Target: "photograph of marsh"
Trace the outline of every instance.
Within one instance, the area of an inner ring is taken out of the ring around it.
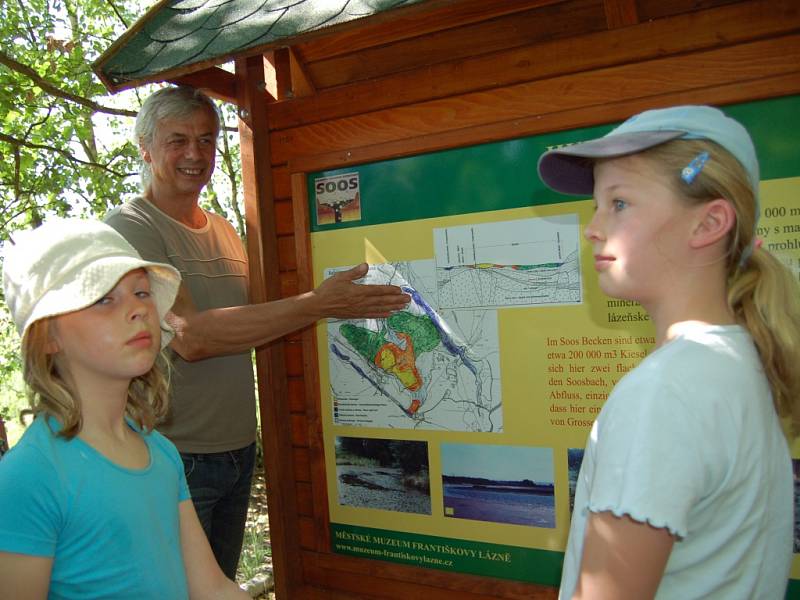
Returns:
[[[457,444],[441,444],[441,454],[444,513],[446,517],[549,528],[555,527],[553,453],[551,448],[511,446]]]
[[[796,459],[792,459],[794,478],[794,500],[795,504],[794,521],[794,553],[800,553],[800,460]]]
[[[569,504],[570,514],[573,513],[575,496],[580,469],[584,454],[584,448],[567,448],[568,469],[569,491]]]
[[[418,441],[349,437],[337,437],[335,441],[338,499],[340,505],[431,515],[431,507],[427,442]]]

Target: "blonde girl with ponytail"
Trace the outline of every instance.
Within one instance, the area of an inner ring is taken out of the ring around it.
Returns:
[[[604,137],[547,152],[539,160],[539,174],[546,185],[560,192],[594,196],[596,210],[583,235],[592,247],[599,286],[610,297],[639,302],[650,316],[656,331],[656,348],[616,385],[593,426],[581,466],[561,585],[560,598],[768,600],[784,598],[792,555],[793,525],[793,473],[788,443],[800,429],[800,288],[794,275],[762,246],[756,235],[759,212],[759,167],[754,147],[746,128],[714,107],[680,106],[644,112],[631,118]]]

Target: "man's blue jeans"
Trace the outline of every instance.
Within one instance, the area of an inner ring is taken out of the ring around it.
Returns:
[[[181,453],[188,484],[199,520],[208,538],[214,554],[222,570],[230,579],[235,580],[243,539],[255,461],[256,447],[254,443],[242,449],[217,453]]]

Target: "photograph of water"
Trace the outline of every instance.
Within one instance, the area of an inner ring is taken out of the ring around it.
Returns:
[[[441,444],[443,503],[445,517],[549,528],[555,528],[555,517],[553,455],[551,448],[512,446],[456,444]]]

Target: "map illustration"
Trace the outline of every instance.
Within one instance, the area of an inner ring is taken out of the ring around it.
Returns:
[[[442,308],[503,307],[509,306],[575,303],[581,303],[581,284],[579,262],[579,228],[577,214],[566,214],[545,218],[536,218],[445,228],[433,230],[436,255],[436,272],[439,303]]]
[[[390,283],[401,287],[413,298],[407,309],[385,319],[354,321],[328,320],[328,340],[331,394],[335,424],[368,427],[483,432],[503,432],[497,310],[510,307],[580,303],[582,290],[578,260],[579,225],[577,213],[554,216],[433,229],[435,258],[430,259],[372,265],[362,283]],[[327,276],[340,269],[327,269]]]
[[[331,390],[335,424],[353,426],[488,432],[500,432],[503,428],[499,373],[499,357],[496,312],[486,310],[438,311],[435,292],[431,284],[435,281],[433,260],[372,265],[364,283],[390,283],[402,287],[412,298],[409,308],[386,319],[354,321],[328,321],[328,337]]]

